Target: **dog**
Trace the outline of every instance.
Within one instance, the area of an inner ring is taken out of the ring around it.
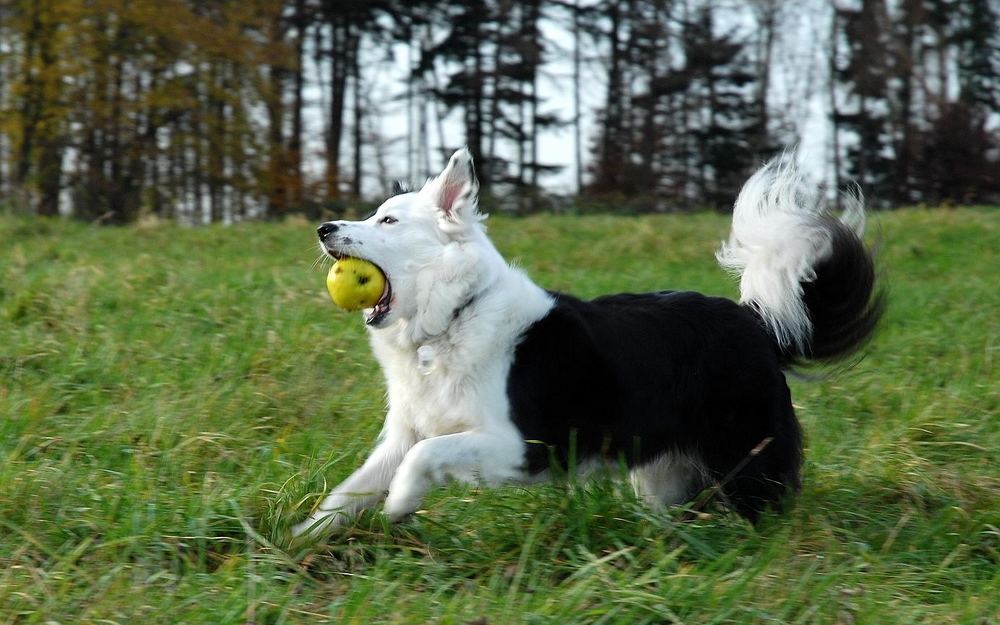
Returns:
[[[716,255],[721,266],[740,277],[740,301],[680,291],[607,295],[588,301],[540,288],[523,271],[508,265],[488,238],[478,206],[478,184],[470,151],[462,148],[452,156],[444,170],[418,191],[395,194],[363,221],[329,221],[317,228],[321,250],[332,258],[360,257],[381,268],[388,282],[377,305],[363,312],[372,348],[387,381],[388,411],[375,448],[362,466],[335,488],[306,520],[292,527],[294,536],[320,536],[382,500],[386,517],[396,522],[416,511],[431,487],[452,480],[489,486],[530,482],[577,466],[624,463],[638,499],[657,509],[683,503],[710,487],[727,506],[754,523],[767,508],[780,505],[801,486],[802,436],[785,379],[786,371],[811,361],[835,361],[856,352],[873,334],[885,307],[872,254],[861,240],[866,215],[858,193],[838,218],[826,211],[819,194],[807,186],[788,157],[770,162],[748,179],[735,202],[731,233]]]

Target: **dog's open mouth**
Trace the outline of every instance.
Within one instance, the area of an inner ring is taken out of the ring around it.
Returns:
[[[391,282],[386,275],[385,285],[381,297],[373,308],[371,313],[366,317],[365,324],[372,326],[377,326],[383,321],[390,311],[392,296]],[[385,275],[384,271],[381,272]]]

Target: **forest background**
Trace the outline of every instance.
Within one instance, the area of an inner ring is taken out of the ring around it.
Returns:
[[[449,152],[466,143],[475,155],[487,209],[515,212],[560,211],[676,212],[707,208],[728,210],[743,180],[761,161],[790,146],[801,146],[809,174],[832,190],[857,183],[874,207],[997,203],[1000,195],[1000,4],[995,0],[732,1],[678,0],[471,0],[467,2],[373,0],[7,0],[0,4],[0,210],[126,224],[147,215],[189,223],[226,222],[304,213],[313,218],[341,214],[350,207],[381,200],[395,178],[417,184],[440,169]]]

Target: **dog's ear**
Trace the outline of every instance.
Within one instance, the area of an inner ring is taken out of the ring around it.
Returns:
[[[435,178],[428,181],[419,192],[428,198],[438,212],[442,228],[449,230],[460,230],[482,219],[478,212],[478,198],[479,184],[475,172],[472,156],[467,147],[459,150],[453,154],[444,170]]]

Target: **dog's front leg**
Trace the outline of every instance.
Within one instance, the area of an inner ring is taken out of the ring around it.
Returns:
[[[310,517],[292,528],[293,535],[297,537],[306,534],[316,537],[325,531],[344,524],[350,517],[382,500],[394,475],[407,453],[414,445],[413,437],[400,434],[390,435],[381,440],[364,464],[346,479],[332,490]]]
[[[426,493],[432,486],[451,480],[488,485],[522,481],[526,476],[523,468],[525,445],[518,434],[506,432],[470,431],[425,439],[417,443],[410,449],[389,486],[389,492],[384,505],[384,511],[391,521],[397,521],[416,511]]]

